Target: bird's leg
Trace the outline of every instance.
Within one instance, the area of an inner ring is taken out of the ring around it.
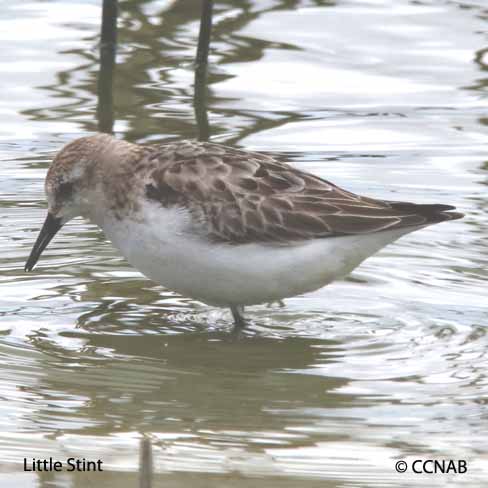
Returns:
[[[234,305],[230,307],[233,317],[235,326],[238,328],[242,328],[246,326],[246,322],[242,314],[244,312],[244,308],[241,306],[236,306]]]

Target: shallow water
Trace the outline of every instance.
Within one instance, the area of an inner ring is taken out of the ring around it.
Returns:
[[[252,324],[238,341],[231,336],[229,312],[199,304],[154,285],[128,266],[97,229],[80,219],[68,225],[53,242],[33,274],[25,274],[22,268],[44,217],[43,179],[53,154],[64,142],[96,130],[96,85],[100,10],[98,1],[21,1],[6,3],[0,11],[1,52],[0,103],[0,475],[1,486],[137,486],[141,436],[146,434],[153,451],[154,486],[284,487],[483,486],[488,480],[488,395],[487,330],[488,304],[487,90],[486,5],[484,1],[275,1],[217,2],[211,59],[209,113],[212,139],[270,153],[356,192],[382,198],[456,204],[467,217],[408,235],[364,263],[350,278],[308,295],[286,300],[286,307],[254,307],[247,312]],[[132,141],[147,142],[197,135],[192,103],[193,58],[198,27],[199,1],[121,1],[118,60],[114,90],[116,133]],[[23,457],[64,459],[74,457],[103,460],[104,473],[23,473]],[[395,462],[402,459],[466,459],[467,474],[396,474]]]

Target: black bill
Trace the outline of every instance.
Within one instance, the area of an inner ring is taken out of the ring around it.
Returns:
[[[43,251],[61,227],[62,227],[61,218],[57,218],[49,213],[48,214],[37,239],[26,263],[24,269],[27,272],[31,271],[40,257]]]

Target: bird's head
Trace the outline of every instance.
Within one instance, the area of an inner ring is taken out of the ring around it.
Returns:
[[[31,271],[37,262],[43,251],[62,226],[73,218],[83,214],[83,208],[89,204],[90,188],[93,184],[93,174],[99,154],[114,138],[106,134],[98,134],[94,136],[80,138],[69,143],[56,155],[48,171],[45,182],[45,189],[48,205],[48,211],[47,216],[25,266],[25,271]]]

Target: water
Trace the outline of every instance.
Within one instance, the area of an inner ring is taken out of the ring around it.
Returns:
[[[44,217],[43,178],[53,154],[63,143],[96,130],[96,86],[100,10],[98,1],[30,1],[5,2],[0,12],[0,68],[0,248],[0,479],[2,486],[69,487],[76,486],[137,487],[141,436],[146,435],[153,454],[154,486],[273,487],[484,486],[488,480],[487,402],[488,226],[486,23],[488,16],[485,1],[275,1],[217,2],[211,59],[209,113],[213,140],[268,152],[357,192],[381,198],[456,204],[467,218],[410,234],[364,263],[350,278],[308,295],[287,300],[286,307],[255,307],[248,313],[252,323],[240,341],[231,339],[229,313],[199,304],[154,285],[128,266],[95,227],[77,219],[57,236],[34,273],[24,274],[23,265]],[[192,100],[193,60],[198,24],[199,1],[134,1],[121,2],[118,61],[114,90],[116,133],[131,141],[146,142],[196,136]],[[73,457],[103,460],[103,473],[24,473],[23,457],[63,459]],[[467,474],[396,474],[395,462],[402,459],[466,459]]]

